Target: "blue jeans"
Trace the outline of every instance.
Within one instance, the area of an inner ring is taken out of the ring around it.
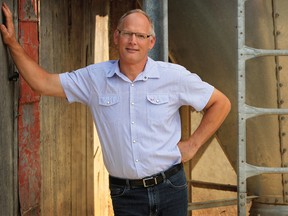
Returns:
[[[114,212],[115,216],[187,216],[188,201],[188,197],[187,184],[185,174],[183,168],[178,172],[169,178],[164,180],[164,182],[152,187],[131,189],[127,186],[122,186],[110,184],[110,190]]]

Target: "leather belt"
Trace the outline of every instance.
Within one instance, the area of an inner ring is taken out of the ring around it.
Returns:
[[[154,186],[161,183],[165,180],[165,177],[167,179],[179,172],[182,169],[183,165],[182,163],[175,165],[170,168],[162,173],[157,174],[152,176],[146,177],[142,179],[130,180],[132,179],[123,179],[111,176],[109,176],[109,180],[110,184],[124,186],[126,185],[131,187],[129,188],[134,188],[149,187]]]

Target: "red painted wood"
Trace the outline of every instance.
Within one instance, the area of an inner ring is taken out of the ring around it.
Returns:
[[[19,39],[22,46],[28,55],[32,58],[37,62],[39,61],[38,58],[39,47],[38,34],[38,23],[33,21],[29,22],[28,20],[20,20],[19,23]],[[39,101],[40,97],[40,96],[33,91],[24,80],[21,77],[20,82],[21,89],[20,94],[20,104],[35,102]]]
[[[19,168],[18,172],[19,180],[19,186],[20,208],[22,215],[40,215],[41,180],[40,151],[40,125],[39,104],[40,96],[32,91],[25,81],[20,76],[20,88],[18,130],[19,152]],[[38,25],[37,2],[29,0],[19,0],[19,41],[29,56],[38,62],[39,43],[38,36]]]

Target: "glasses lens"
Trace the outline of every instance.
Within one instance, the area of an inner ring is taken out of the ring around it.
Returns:
[[[141,33],[137,33],[121,30],[123,31],[119,30],[118,30],[120,35],[124,38],[129,39],[133,37],[134,34],[136,38],[136,39],[140,40],[144,40],[148,38],[149,37],[151,36],[146,34]]]

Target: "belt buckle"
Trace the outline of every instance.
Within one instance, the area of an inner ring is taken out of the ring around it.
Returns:
[[[148,178],[144,178],[143,181],[142,179],[144,187],[146,188],[147,187],[153,186],[159,184],[157,182],[157,178],[155,177],[146,177]],[[154,179],[154,183],[150,184],[148,184],[145,182],[151,180]]]

